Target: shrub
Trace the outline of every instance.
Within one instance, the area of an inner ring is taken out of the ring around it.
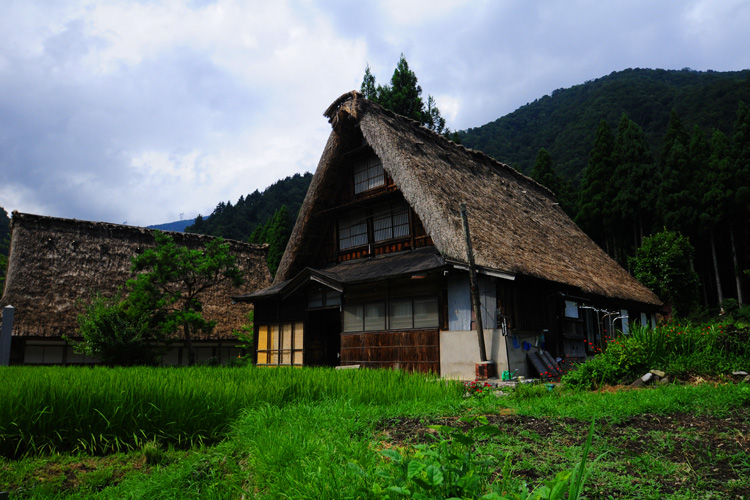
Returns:
[[[746,369],[750,358],[750,326],[738,323],[724,323],[699,326],[671,321],[653,329],[634,324],[629,335],[622,335],[608,340],[604,353],[589,360],[563,378],[565,383],[573,387],[595,388],[605,384],[613,384],[631,380],[650,369],[659,369],[674,377],[686,377],[690,375],[717,375],[739,369]]]
[[[153,364],[156,359],[156,353],[149,341],[154,340],[148,326],[148,317],[144,314],[128,309],[119,293],[113,297],[105,297],[100,293],[96,293],[89,304],[84,305],[84,312],[78,315],[78,333],[82,339],[81,341],[66,337],[76,352],[98,358],[106,365],[136,365]]]
[[[689,313],[697,302],[699,280],[697,274],[691,267],[694,251],[687,238],[680,234],[666,230],[644,239],[634,258],[630,261],[636,279],[651,289],[661,298],[673,304],[677,316],[683,317]]]

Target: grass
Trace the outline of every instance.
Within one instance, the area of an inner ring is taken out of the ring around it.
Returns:
[[[457,384],[447,384],[431,377],[409,376],[404,373],[368,370],[348,370],[279,368],[275,369],[200,367],[187,368],[21,367],[0,369],[0,386],[5,389],[0,397],[0,455],[11,458],[60,452],[102,454],[139,449],[147,441],[184,449],[219,442],[244,409],[263,406],[280,407],[295,403],[344,400],[357,404],[390,405],[405,401],[423,401],[432,404],[448,401],[456,401],[462,390]]]
[[[750,498],[750,386],[743,384],[670,385],[634,391],[583,392],[557,386],[554,391],[532,386],[503,397],[463,398],[463,387],[434,379],[387,371],[343,371],[308,369],[199,368],[159,369],[41,369],[27,367],[13,373],[26,390],[39,390],[34,411],[60,416],[55,406],[62,401],[81,418],[97,423],[97,413],[71,407],[70,401],[94,402],[110,422],[138,421],[133,415],[121,416],[125,409],[145,409],[142,398],[150,397],[163,414],[171,410],[172,432],[188,423],[179,414],[180,410],[203,420],[199,433],[214,436],[213,441],[183,438],[173,441],[145,438],[99,456],[82,447],[72,453],[67,443],[55,442],[21,458],[3,458],[0,489],[13,492],[11,498],[274,498],[387,498],[384,493],[376,494],[375,485],[399,499],[386,478],[390,460],[383,452],[390,449],[404,457],[433,449],[436,425],[459,429],[456,433],[470,435],[472,425],[458,418],[483,416],[499,435],[477,437],[469,472],[479,470],[489,486],[506,478],[507,495],[518,493],[526,482],[530,491],[576,468],[582,457],[591,420],[597,420],[588,459],[606,455],[592,466],[583,490],[587,498]],[[159,379],[148,391],[136,378]],[[112,397],[80,394],[96,388]],[[199,405],[211,401],[207,415],[199,415]],[[51,387],[44,390],[42,382],[24,381],[24,377],[46,380]],[[116,436],[116,429],[110,426],[104,436]],[[9,377],[3,381],[5,388],[16,382]],[[216,415],[213,425],[221,431],[210,428],[210,415]],[[46,432],[51,423],[37,427]],[[70,397],[55,392],[68,390]]]

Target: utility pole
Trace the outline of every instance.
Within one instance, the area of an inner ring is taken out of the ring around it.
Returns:
[[[476,319],[477,333],[480,358],[480,362],[487,362],[487,357],[483,329],[479,291],[477,281],[473,251],[471,241],[467,215],[467,211],[465,203],[461,203],[460,209],[466,244],[469,267],[470,283],[470,289],[474,312]]]

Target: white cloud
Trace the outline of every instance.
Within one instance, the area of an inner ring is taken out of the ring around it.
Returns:
[[[0,206],[66,217],[146,224],[165,222],[183,213],[209,213],[219,201],[232,201],[283,177],[315,168],[330,129],[321,113],[338,95],[359,86],[367,62],[380,83],[387,83],[402,51],[427,94],[433,95],[452,129],[479,126],[547,93],[629,67],[648,67],[734,70],[750,67],[749,9],[747,2],[657,2],[642,0],[627,3],[557,0],[545,2],[438,0],[364,2],[295,0],[268,2],[221,0],[211,2],[96,0],[58,2],[13,0],[4,3],[0,24]]]

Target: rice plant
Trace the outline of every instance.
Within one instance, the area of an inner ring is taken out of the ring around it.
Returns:
[[[0,454],[8,457],[64,451],[83,451],[97,454],[136,449],[150,441],[186,448],[215,442],[224,436],[231,422],[238,417],[243,409],[265,404],[279,407],[292,403],[343,399],[357,404],[388,405],[408,401],[460,400],[462,386],[435,378],[384,370],[335,370],[327,368],[280,368],[276,369],[203,367],[143,367],[121,368],[93,367],[8,367],[0,371],[0,384],[5,388],[0,398]]]

